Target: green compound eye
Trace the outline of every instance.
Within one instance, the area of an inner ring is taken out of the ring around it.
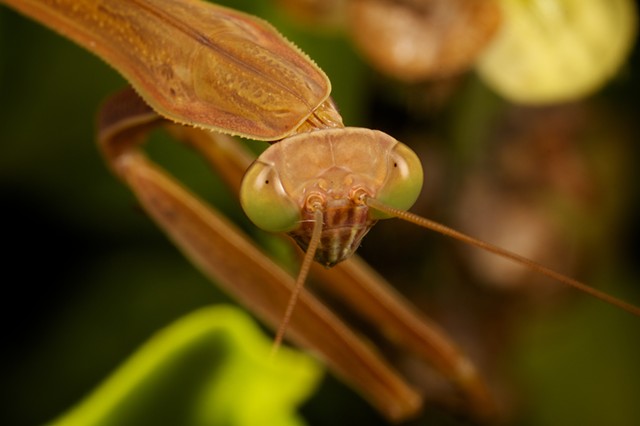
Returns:
[[[375,198],[379,201],[389,206],[404,210],[408,210],[415,202],[421,190],[423,182],[423,171],[420,161],[417,156],[412,150],[402,143],[398,143],[391,151],[389,155],[389,171],[386,180],[378,192]],[[391,216],[372,209],[370,214],[373,219],[383,219],[390,218]]]
[[[246,172],[241,185],[240,199],[243,209],[252,222],[261,229],[272,232],[286,232],[295,229],[301,220],[300,209],[286,192],[277,172],[273,166],[257,160]]]

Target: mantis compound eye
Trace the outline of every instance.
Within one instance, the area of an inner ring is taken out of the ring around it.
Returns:
[[[251,221],[261,229],[272,232],[285,232],[293,230],[298,226],[301,219],[300,208],[285,191],[278,173],[274,166],[258,160],[250,166],[244,176],[241,186],[240,199],[243,209]]]
[[[397,143],[392,149],[389,154],[388,161],[388,171],[386,179],[378,191],[375,199],[388,206],[403,210],[408,210],[415,202],[422,188],[423,180],[423,170],[419,159],[415,153],[405,145],[401,143]],[[384,219],[392,217],[373,208],[370,212],[372,219]]]

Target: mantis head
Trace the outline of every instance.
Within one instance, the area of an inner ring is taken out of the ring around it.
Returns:
[[[242,205],[249,218],[260,228],[274,232],[288,232],[303,250],[308,251],[314,227],[321,226],[321,235],[314,257],[321,264],[330,267],[348,258],[358,248],[363,237],[377,221],[391,216],[371,207],[366,200],[374,199],[383,204],[402,210],[410,209],[422,189],[423,175],[419,159],[408,147],[382,132],[357,128],[340,128],[314,131],[295,135],[269,147],[247,171],[244,178],[240,195]],[[321,223],[316,223],[317,212],[321,213]]]

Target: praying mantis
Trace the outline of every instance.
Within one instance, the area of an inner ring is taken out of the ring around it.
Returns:
[[[395,406],[391,406],[384,408],[381,407],[385,402],[387,395],[378,394],[376,405],[391,418],[399,419],[409,415],[417,408],[411,404],[416,404],[416,398],[411,392],[402,387],[401,381],[397,382],[393,379],[390,379],[395,383],[399,383],[403,391],[399,393],[405,392],[398,400],[406,404],[408,400],[410,403],[400,409]],[[125,94],[125,101],[127,101],[134,105],[134,113],[133,117],[137,117],[136,120],[140,119],[143,124],[148,120],[151,122],[159,120],[156,114],[147,107],[143,103],[137,102],[135,97],[132,98],[130,94]],[[129,167],[127,164],[128,161],[136,161],[136,168],[139,166],[144,166],[144,162],[138,163],[139,157],[133,156],[132,159],[123,160],[118,156],[122,153],[117,151],[121,148],[115,143],[111,145],[103,145],[108,157],[112,156],[111,164],[117,172],[119,167]],[[291,324],[292,331],[296,332],[297,322],[295,321],[300,321],[304,322],[304,310],[310,302],[306,299],[309,296],[304,296],[300,305],[296,307],[296,309],[292,315]],[[485,402],[482,398],[484,398],[484,391],[479,384],[473,385],[465,389],[472,395],[472,400],[480,407],[475,407],[482,412],[482,407]],[[283,312],[283,307],[286,303],[288,294],[283,293],[277,303],[278,307],[272,315],[271,322],[277,324],[281,319]],[[197,144],[199,141],[198,136],[191,136],[192,129],[181,129],[172,127],[172,131],[182,135],[186,134],[188,138],[196,139],[193,143]],[[471,367],[466,365],[464,357],[456,359],[457,355],[451,354],[452,358],[456,360],[454,363],[458,364],[458,368],[462,365],[461,371]],[[326,114],[330,117],[321,121],[329,121],[336,122],[337,119],[333,118],[335,113],[331,110],[331,106],[328,105],[329,112]],[[119,123],[123,116],[117,116],[117,111],[111,113],[116,115],[115,118],[111,118],[115,123]],[[256,280],[265,280],[264,276],[259,273],[258,276],[263,278],[253,278]],[[104,140],[115,140],[116,136],[112,139],[111,136],[102,138]],[[234,133],[240,133],[239,131],[227,128],[222,129],[225,130],[230,130]],[[110,130],[113,135],[119,135],[119,130],[117,131]],[[144,190],[148,194],[150,193],[151,187]],[[179,239],[181,235],[175,235],[173,239]],[[183,201],[179,196],[175,201]],[[368,397],[375,400],[376,396],[370,396]],[[191,253],[193,257],[197,257],[199,255]],[[366,385],[361,384],[360,387],[364,389]],[[83,2],[75,2],[80,6]],[[18,7],[21,2],[15,2]],[[316,348],[316,350],[320,350],[324,348]],[[110,105],[117,105],[117,103],[109,104]],[[464,382],[468,377],[461,380]],[[240,252],[237,256],[242,256]],[[374,394],[379,391],[373,391]],[[397,402],[394,400],[390,402]]]

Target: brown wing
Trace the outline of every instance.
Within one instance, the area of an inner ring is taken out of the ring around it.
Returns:
[[[160,114],[176,122],[263,140],[278,140],[294,131],[329,95],[331,88],[326,75],[307,57],[266,22],[252,16],[206,2],[194,0],[164,0],[160,1],[138,0],[58,0],[20,1],[6,0],[14,7],[36,18],[47,19],[44,23],[97,54],[124,75],[144,99]]]

